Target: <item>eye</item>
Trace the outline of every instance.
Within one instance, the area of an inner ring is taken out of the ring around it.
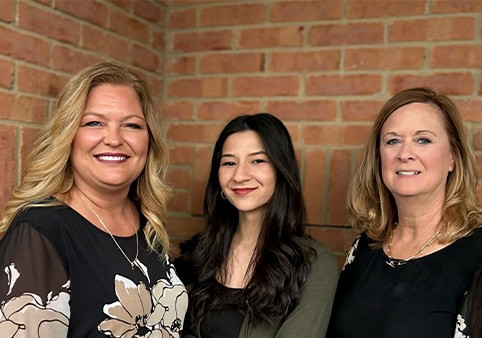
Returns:
[[[232,161],[223,161],[225,162],[221,162],[221,166],[234,166],[236,163]]]
[[[142,129],[144,128],[140,125],[136,123],[127,123],[125,126],[125,127],[133,129]]]
[[[417,143],[422,144],[427,144],[432,143],[430,142],[432,141],[427,138],[421,138],[417,140]]]
[[[254,159],[252,162],[254,164],[265,163],[268,161],[264,159]]]
[[[91,121],[84,123],[83,126],[93,126],[91,127],[97,126],[101,126],[102,124],[101,122],[97,121]]]
[[[399,143],[401,142],[397,139],[390,139],[386,141],[386,144],[389,145],[394,145]]]

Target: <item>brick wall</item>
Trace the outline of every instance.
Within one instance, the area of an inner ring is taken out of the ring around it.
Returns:
[[[44,0],[32,1],[2,0],[0,5],[0,174],[0,203],[4,202],[12,187],[19,179],[23,160],[59,89],[72,74],[89,64],[106,59],[113,59],[132,66],[148,78],[162,107],[171,153],[169,180],[177,192],[170,205],[169,233],[177,243],[203,228],[202,201],[213,143],[226,121],[239,114],[265,111],[275,114],[284,121],[291,133],[302,173],[311,233],[339,254],[341,261],[354,236],[346,220],[345,202],[348,185],[374,117],[381,106],[393,93],[408,87],[426,85],[451,96],[460,108],[465,119],[470,143],[476,151],[478,161],[482,163],[482,89],[481,85],[482,47],[482,1],[454,0],[370,1],[366,0],[298,1],[199,1],[195,0],[137,1]]]

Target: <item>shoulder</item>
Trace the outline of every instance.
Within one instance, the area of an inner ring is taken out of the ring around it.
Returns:
[[[338,275],[338,266],[337,259],[335,255],[327,246],[312,238],[307,238],[305,240],[309,246],[315,250],[315,254],[312,261],[311,274],[322,274],[326,276],[329,275],[336,279],[337,279]]]

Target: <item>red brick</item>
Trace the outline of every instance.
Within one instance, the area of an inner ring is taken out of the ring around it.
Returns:
[[[330,181],[328,189],[328,224],[333,225],[347,225],[348,221],[347,218],[346,199],[348,192],[350,179],[351,157],[351,151],[347,150],[333,150],[331,155],[330,164]]]
[[[203,215],[203,205],[205,190],[209,176],[211,164],[212,152],[213,151],[211,146],[195,146],[195,152],[194,165],[193,172],[196,173],[193,178],[192,198],[191,205],[192,209],[191,211],[193,215]]]
[[[149,26],[132,16],[130,16],[120,11],[114,10],[111,13],[110,24],[109,28],[123,35],[130,37],[135,40],[140,41],[148,41],[149,35]]]
[[[196,32],[180,33],[173,35],[173,51],[184,52],[206,51],[213,50],[227,50],[231,49],[231,43],[232,33],[229,31],[226,30],[222,31]]]
[[[12,87],[14,79],[15,74],[14,73],[14,64],[12,61],[8,60],[4,59],[6,60],[0,60],[0,86],[8,88]]]
[[[167,74],[176,74],[185,75],[194,74],[196,69],[196,58],[188,56],[184,57],[172,58],[167,61],[165,66]]]
[[[438,0],[433,2],[432,10],[434,14],[443,13],[453,13],[457,14],[462,13],[474,13],[482,11],[482,2],[478,0],[466,0],[462,1],[452,0]]]
[[[0,117],[5,119],[12,120],[39,123],[45,122],[47,114],[47,108],[48,104],[47,100],[30,97],[26,95],[19,96],[9,93],[0,93],[0,103],[3,108],[0,112]]]
[[[426,14],[426,0],[395,1],[382,1],[378,0],[370,1],[365,0],[363,1],[349,1],[347,4],[347,18],[380,18],[392,16],[402,16],[421,15]]]
[[[450,18],[447,17],[443,18],[417,19],[395,21],[390,24],[388,32],[388,42],[413,41],[444,41],[470,39],[475,38],[476,30],[476,23],[474,18],[466,17]]]
[[[105,4],[101,2],[90,0],[71,0],[67,1],[55,1],[55,8],[67,13],[71,14],[75,17],[86,20],[95,24],[106,27],[107,25],[108,11]]]
[[[297,76],[269,76],[265,77],[238,77],[233,80],[232,95],[237,97],[242,96],[251,96],[255,97],[264,96],[282,96],[297,95],[300,89],[300,78]]]
[[[185,9],[179,10],[174,8],[169,12],[168,23],[168,27],[172,29],[190,28],[194,28],[197,24],[196,13],[196,9]]]
[[[36,128],[22,127],[21,130],[21,148],[20,154],[21,152],[21,158],[20,167],[18,171],[19,173],[23,170],[26,163],[27,158],[29,155],[32,149],[33,144],[37,137],[39,131],[40,130]]]
[[[286,27],[274,27],[250,29],[245,29],[240,32],[239,44],[239,48],[248,48],[246,49],[257,48],[288,47],[301,47],[303,43],[303,32],[304,28],[300,26],[290,26]]]
[[[433,72],[428,75],[410,75],[406,74],[402,75],[394,75],[388,77],[388,86],[389,92],[393,94],[407,88],[423,86],[428,87],[447,95],[468,95],[473,93],[474,83],[473,74],[469,73],[435,73]]]
[[[482,52],[482,46],[478,45],[459,45],[455,46],[451,45],[452,46],[434,46],[431,55],[431,61],[430,68],[482,68],[482,61],[480,56]]]
[[[301,154],[297,154],[298,150],[297,152],[296,146],[301,142],[300,132],[301,134],[301,128],[298,122],[295,122],[287,121],[284,123],[291,137],[292,143],[293,143],[295,147],[295,151],[297,158],[301,158]],[[273,113],[274,116],[278,115],[275,113]],[[282,117],[278,116],[277,117],[281,119],[281,118]]]
[[[308,36],[308,42],[310,46],[344,45],[355,44],[378,44],[384,42],[384,27],[383,23],[344,23],[342,24],[326,24],[314,26],[310,29]]]
[[[21,1],[19,4],[19,27],[20,27],[51,37],[58,40],[73,43],[73,44],[78,43],[79,37],[79,25],[74,21],[64,15],[60,15],[48,12],[39,7],[35,6],[28,2]]]
[[[216,120],[227,121],[239,115],[246,114],[253,114],[261,112],[262,109],[261,102],[257,101],[229,101],[225,102],[219,101],[203,102],[199,109],[199,114],[198,118],[204,120]]]
[[[133,1],[133,10],[134,14],[142,18],[154,23],[161,24],[163,16],[163,10],[162,4],[158,4],[154,2],[144,1]]]
[[[306,82],[306,95],[310,96],[315,95],[331,96],[354,95],[368,95],[380,92],[382,88],[382,79],[381,75],[373,74],[356,74],[354,75],[319,75],[309,76]]]
[[[316,21],[334,19],[341,19],[343,14],[343,3],[339,0],[334,1],[280,1],[276,2],[272,5],[271,16],[271,21],[274,22],[303,21]]]
[[[82,28],[83,33],[82,46],[87,49],[91,50],[97,53],[101,53],[120,60],[127,61],[129,60],[129,44],[128,40],[100,29],[85,24]]]
[[[482,100],[474,98],[467,100],[458,100],[452,97],[461,114],[464,121],[467,122],[482,122],[482,114],[480,113],[482,110]]]
[[[191,186],[191,172],[189,169],[185,168],[171,166],[169,169],[168,176],[168,181],[169,185],[176,189],[189,189]]]
[[[185,239],[189,238],[203,229],[204,225],[204,219],[201,217],[195,217],[189,216],[191,217],[170,216],[167,221],[166,228],[170,236],[180,238],[178,237]]]
[[[479,154],[475,155],[477,166],[477,177],[480,178],[482,177],[482,155],[477,155]],[[482,140],[479,139],[481,138],[479,135],[477,142],[478,143],[482,142]]]
[[[275,114],[283,120],[306,121],[332,121],[336,120],[337,104],[336,100],[305,100],[301,101],[269,101],[267,104],[267,111]]]
[[[326,212],[325,200],[324,193],[325,195],[326,167],[327,163],[326,152],[325,150],[312,148],[305,150],[305,156],[303,176],[303,192],[307,213],[307,222],[310,224],[324,224],[324,216]]]
[[[55,97],[57,96],[60,90],[69,78],[57,75],[57,74],[34,68],[28,66],[18,65],[17,86],[19,91]]]
[[[178,101],[174,102],[165,102],[163,105],[163,119],[186,120],[192,120],[194,117],[194,105],[192,102],[182,101]]]
[[[0,161],[0,171],[3,175],[0,175],[0,207],[4,205],[4,204],[10,196],[14,185],[15,179],[15,128],[11,126],[0,125],[0,157],[3,161]]]
[[[344,125],[331,124],[327,125],[307,125],[303,127],[304,141],[305,144],[316,145],[321,145],[325,146],[330,145],[355,145],[364,144],[366,139],[367,139],[370,126],[362,125]]]
[[[275,52],[271,54],[269,66],[269,70],[272,72],[310,72],[315,71],[338,70],[340,66],[341,55],[340,51],[328,50],[330,51],[317,51],[303,52],[299,51],[293,52]]]
[[[200,73],[244,73],[259,72],[263,71],[264,63],[264,55],[261,53],[241,53],[235,54],[232,53],[228,54],[210,54],[202,57],[200,63]]]
[[[130,12],[133,4],[133,1],[129,0],[106,0],[109,2],[119,7],[124,9],[129,12],[129,10]]]
[[[266,14],[266,5],[262,4],[257,4],[240,4],[220,6],[209,7],[201,9],[200,18],[200,25],[205,27],[222,26],[247,25],[251,24],[262,23],[264,22]]]
[[[193,160],[193,148],[190,146],[170,146],[169,149],[169,163],[173,165],[178,164],[191,164]]]
[[[161,55],[158,51],[150,50],[138,44],[134,44],[131,50],[131,60],[133,64],[148,70],[155,71],[161,71],[161,61],[160,59]]]
[[[315,239],[322,243],[326,244],[333,252],[346,254],[351,247],[357,235],[352,229],[351,227],[340,227],[334,228],[330,227],[309,226],[307,229],[307,233]]]
[[[385,101],[367,100],[351,100],[347,101],[344,101],[342,105],[342,115],[343,121],[366,121],[373,122],[378,114],[383,105],[384,105]]]
[[[168,206],[168,210],[178,212],[186,212],[190,210],[191,209],[190,202],[191,198],[190,197],[190,192],[186,191],[175,190],[175,192],[172,198],[169,202],[167,208]]]
[[[7,27],[0,26],[0,54],[42,65],[47,65],[49,62],[50,48],[49,43],[46,39],[41,39],[28,35],[17,32]]]
[[[53,68],[59,70],[73,74],[86,67],[94,64],[104,60],[104,59],[99,56],[88,53],[81,50],[68,47],[60,45],[56,45],[53,49],[52,54],[52,64]]]
[[[159,51],[161,53],[165,48],[165,36],[164,32],[160,30],[156,30],[155,28],[151,28],[152,40],[151,47]]]
[[[4,1],[0,1],[0,20],[6,22],[13,22],[15,19],[15,9],[16,1],[12,0],[2,0]]]
[[[171,123],[168,129],[168,138],[173,141],[178,142],[185,142],[208,143],[214,143],[218,136],[224,124],[208,124],[210,125],[202,124],[203,125],[195,124],[197,125],[189,124],[181,124]]]
[[[473,142],[473,148],[475,151],[479,151],[482,150],[482,129],[478,128],[474,131]]]
[[[424,67],[424,59],[425,49],[422,47],[410,47],[406,48],[402,47],[398,48],[397,47],[375,48],[350,49],[346,50],[344,61],[344,69],[351,70],[397,70],[420,69]]]
[[[227,79],[223,78],[195,78],[191,79],[186,79],[174,80],[169,83],[168,88],[168,94],[170,98],[179,97],[223,97],[227,96],[227,85],[228,87]]]

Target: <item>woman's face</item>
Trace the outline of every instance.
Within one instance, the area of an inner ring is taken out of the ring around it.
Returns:
[[[90,90],[80,124],[72,144],[71,159],[74,181],[77,186],[86,186],[92,189],[111,190],[128,189],[131,183],[137,178],[144,168],[148,154],[149,136],[147,126],[137,94],[130,86],[120,85],[102,84]]]
[[[252,131],[244,131],[230,135],[226,140],[223,146],[218,174],[220,185],[222,190],[231,204],[237,208],[241,213],[259,213],[260,216],[265,210],[266,205],[272,196],[275,189],[276,181],[276,169],[270,159],[260,138],[256,132]]]
[[[442,113],[435,107],[429,104],[416,102],[408,104],[397,109],[388,117],[381,129],[380,144],[380,150],[383,181],[387,187],[396,199],[406,197],[420,196],[435,200],[443,201],[445,197],[446,182],[448,173],[454,169],[454,158],[451,150],[448,136],[443,121]]]

